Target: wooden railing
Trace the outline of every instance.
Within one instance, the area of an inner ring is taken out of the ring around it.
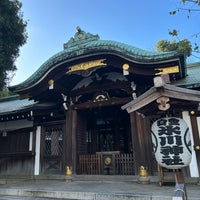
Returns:
[[[80,155],[79,158],[80,174],[100,174],[100,156],[95,154],[91,155]]]
[[[109,171],[110,170],[112,175],[134,175],[134,158],[133,154],[120,154],[112,155],[112,162],[108,167],[107,165],[105,170],[105,164],[102,156],[97,154],[92,154],[90,155],[86,154],[84,155],[80,155],[79,158],[79,173],[82,174],[89,174],[93,175],[98,174],[105,174],[105,172],[107,170]]]
[[[115,155],[115,170],[117,174],[122,175],[133,175],[134,173],[134,159],[133,154],[117,154],[119,155]]]

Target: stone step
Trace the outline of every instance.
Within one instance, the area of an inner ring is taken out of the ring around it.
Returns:
[[[172,195],[174,190],[174,186],[167,186],[159,187],[155,182],[147,184],[140,184],[131,178],[127,177],[126,181],[120,178],[111,177],[104,179],[99,179],[97,182],[98,177],[94,177],[90,178],[81,176],[78,181],[75,178],[71,180],[45,180],[41,179],[27,180],[19,180],[15,183],[5,183],[0,186],[0,200],[33,200],[31,199],[45,200],[49,199],[54,200],[122,200],[172,200]],[[187,186],[188,200],[199,200],[199,185],[195,184],[188,184]]]
[[[0,194],[0,200],[55,200],[55,198],[46,198],[34,197],[30,197],[16,196],[11,196],[9,195],[5,196],[1,196]],[[65,200],[63,199],[58,199],[61,200]]]
[[[72,192],[66,191],[68,192],[62,191],[32,190],[16,189],[12,188],[14,189],[0,189],[0,197],[4,197],[5,200],[9,199],[10,200],[14,199],[27,200],[37,199],[40,200],[52,199],[57,200],[55,199],[62,200],[106,200],[117,199],[122,200],[120,199],[127,200],[142,200],[140,199],[148,200],[152,200],[152,196],[146,195],[141,195],[129,193],[118,194],[106,193],[102,193],[82,192]],[[171,200],[171,198],[169,197],[160,196],[153,199],[157,200]],[[11,197],[9,198],[6,197]]]
[[[60,200],[87,200],[85,199],[76,199],[72,198],[74,199],[64,198],[58,198],[54,199],[56,198],[42,197],[31,197],[19,196],[5,195],[7,196],[1,195],[0,196],[0,200],[57,200],[55,199]],[[131,197],[127,195],[125,198],[124,196],[120,198],[119,196],[113,199],[122,200],[139,200],[143,199],[148,200],[154,199],[152,200],[165,200],[170,198],[156,197],[148,197],[142,196],[144,197],[140,196],[136,197],[136,196]],[[187,200],[199,200],[199,198],[190,198]],[[104,197],[100,198],[94,198],[98,200],[103,199],[104,199]],[[171,197],[170,199],[172,199]]]

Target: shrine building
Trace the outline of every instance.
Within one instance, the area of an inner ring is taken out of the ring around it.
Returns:
[[[186,121],[190,129],[192,150],[192,157],[191,164],[183,170],[187,177],[199,177],[200,167],[200,120],[199,116],[200,88],[200,81],[198,76],[200,72],[200,63],[186,64],[184,53],[177,52],[157,52],[140,49],[127,44],[109,40],[101,40],[98,35],[93,35],[82,30],[78,27],[74,36],[63,45],[63,50],[54,55],[41,65],[36,72],[20,84],[9,87],[9,90],[16,94],[12,96],[0,99],[0,174],[22,174],[31,175],[54,174],[65,174],[67,168],[71,170],[73,174],[96,175],[138,175],[140,166],[148,167],[148,173],[153,176],[158,174],[158,166],[152,149],[151,126],[154,121],[162,117],[170,116],[182,118]],[[161,85],[155,81],[160,76]]]

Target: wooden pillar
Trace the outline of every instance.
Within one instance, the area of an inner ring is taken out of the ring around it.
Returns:
[[[90,132],[91,136],[90,134],[91,139],[90,144],[89,142],[90,146],[89,153],[94,154],[98,151],[97,140],[97,132],[95,128],[94,127],[93,125],[90,131],[92,132]]]
[[[114,138],[115,142],[115,148],[117,151],[121,151],[120,140],[120,128],[118,124],[115,124],[114,131],[115,129],[115,134]],[[127,137],[126,139],[128,139]]]
[[[180,170],[176,170],[175,173],[175,179],[176,183],[174,193],[172,199],[179,199],[188,200],[186,188],[185,182],[183,174],[184,173]]]
[[[146,137],[145,142],[146,142],[145,144],[146,150],[145,148],[146,154],[145,153],[146,157],[145,160],[148,168],[149,174],[152,173],[154,173],[155,169],[157,170],[157,163],[156,161],[156,166],[154,160],[155,160],[153,152],[152,138],[151,135],[151,125],[150,121],[148,117],[145,117],[144,134],[145,139]]]
[[[146,121],[146,117],[140,113],[136,112],[132,112],[131,114],[130,112],[131,126],[131,131],[133,147],[133,153],[135,157],[135,173],[138,174],[139,167],[142,166],[149,167],[149,160],[153,159],[152,158],[152,154],[151,153],[152,151],[150,141],[150,136],[148,128]]]
[[[65,142],[64,147],[65,145],[65,160],[66,166],[72,167],[73,174],[76,174],[76,164],[77,160],[76,143],[76,139],[77,121],[77,111],[75,110],[71,110],[71,107],[66,113],[66,129]]]
[[[114,139],[115,143],[114,141],[115,147],[114,147],[117,151],[121,151],[120,146],[120,128],[119,117],[115,116],[114,119],[115,122],[117,122],[113,124],[114,127],[113,128],[115,135],[114,134]],[[127,137],[126,139],[128,139]]]
[[[194,141],[194,149],[196,153],[197,162],[199,174],[200,174],[200,139],[198,127],[197,118],[195,115],[191,115],[191,123],[193,135]]]
[[[138,132],[137,127],[136,116],[136,112],[131,112],[133,113],[130,113],[131,130],[132,142],[133,148],[133,152],[135,159],[135,174],[138,174],[138,170],[140,165],[140,150],[139,146],[140,146],[138,143]]]
[[[144,140],[145,140],[143,132],[143,128],[144,124],[143,123],[142,116],[141,114],[136,112],[136,119],[137,127],[138,133],[137,131],[138,137],[138,147],[140,150],[140,155],[139,166],[145,166],[146,168],[145,157],[145,145]]]
[[[72,116],[71,118],[72,112],[70,108],[66,113],[66,122],[65,133],[64,142],[63,146],[64,144],[65,160],[65,167],[68,166],[72,166]]]
[[[97,137],[96,123],[96,119],[94,116],[89,118],[89,121],[90,125],[89,123],[90,138],[88,153],[90,154],[94,154],[98,151],[99,151],[98,145],[96,144],[98,144]]]
[[[72,169],[74,174],[76,174],[77,167],[76,162],[77,164],[77,154],[76,141],[77,137],[76,139],[77,125],[78,127],[77,120],[77,112],[76,110],[72,110],[72,116],[71,114],[72,121],[72,125],[71,134],[72,138],[71,142],[72,148]]]

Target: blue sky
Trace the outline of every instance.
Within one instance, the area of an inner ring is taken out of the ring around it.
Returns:
[[[63,49],[63,44],[67,42],[75,34],[77,25],[84,31],[99,35],[102,40],[113,40],[126,43],[136,47],[152,51],[154,51],[157,41],[163,39],[174,39],[167,34],[169,29],[171,30],[175,28],[179,30],[179,38],[182,39],[187,38],[191,40],[196,39],[192,35],[199,32],[200,18],[200,12],[192,13],[189,20],[183,11],[174,16],[169,15],[169,12],[180,6],[179,0],[108,0],[37,0],[19,0],[23,3],[22,10],[24,16],[23,18],[28,21],[27,29],[28,35],[27,43],[21,48],[19,57],[16,62],[18,70],[10,85],[14,85],[20,83],[29,77],[33,73],[49,58]],[[194,57],[190,57],[189,62],[199,61]]]

